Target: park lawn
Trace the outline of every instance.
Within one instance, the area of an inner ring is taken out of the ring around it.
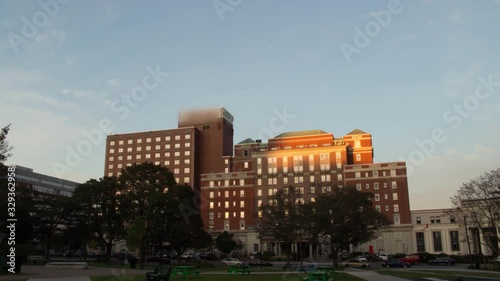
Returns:
[[[394,270],[386,269],[378,270],[378,273],[402,278],[411,279],[416,278],[414,279],[421,278],[444,278],[442,279],[451,278],[455,278],[461,276],[470,276],[492,278],[500,278],[500,274],[479,272],[475,272],[471,271],[472,272],[462,271],[450,271],[428,270],[404,270],[398,269]]]
[[[289,273],[275,274],[260,274],[240,275],[218,274],[211,274],[203,275],[203,272],[199,278],[191,278],[188,280],[211,281],[249,281],[253,280],[264,281],[284,281],[288,280],[297,281],[302,280],[301,278],[308,276],[304,274]],[[146,281],[145,275],[132,275],[130,276],[101,276],[91,277],[91,281],[117,281],[121,280],[132,281]],[[365,280],[345,273],[336,273],[334,281],[361,281]],[[181,276],[177,276],[169,280],[185,280]]]

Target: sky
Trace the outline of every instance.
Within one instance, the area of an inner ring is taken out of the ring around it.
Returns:
[[[105,135],[110,134],[177,128],[178,111],[195,108],[224,107],[234,115],[235,144],[249,137],[265,139],[289,131],[320,129],[341,137],[357,127],[372,134],[376,162],[407,161],[411,210],[450,207],[450,198],[462,184],[500,166],[500,32],[500,0],[474,1],[419,1],[415,0],[365,1],[266,1],[262,0],[156,1],[77,1],[59,0],[21,1],[0,1],[0,126],[12,124],[8,138],[14,149],[8,163],[29,167],[37,172],[80,182],[104,176]]]

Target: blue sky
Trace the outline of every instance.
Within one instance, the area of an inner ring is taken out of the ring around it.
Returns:
[[[413,162],[414,169],[409,178],[411,209],[449,207],[449,199],[462,183],[500,166],[498,147],[500,143],[500,58],[499,51],[500,1],[281,1],[218,0],[214,1],[77,1],[41,0],[52,5],[48,11],[35,1],[0,1],[0,126],[12,123],[10,140],[15,149],[9,162],[33,168],[37,172],[55,175],[54,162],[65,164],[68,147],[73,148],[86,139],[82,132],[96,130],[101,119],[110,119],[114,127],[113,133],[119,133],[176,128],[178,111],[191,108],[223,106],[235,116],[235,143],[247,138],[261,136],[277,113],[285,111],[295,116],[274,131],[276,135],[284,131],[322,129],[340,137],[357,127],[374,135],[375,162],[399,161],[425,152],[415,143],[431,137],[433,130],[439,129],[447,140],[434,142],[435,148],[420,161]],[[125,117],[112,110],[111,104],[141,85],[148,68],[170,73]],[[64,173],[63,178],[78,181],[101,177],[103,173],[105,143],[101,141],[74,167]],[[481,100],[474,95],[481,78],[493,81],[489,88],[483,85]],[[355,44],[358,29],[370,40],[366,45]],[[358,50],[347,59],[340,47],[347,44]],[[390,15],[390,20],[381,25],[372,13]],[[468,104],[463,116],[456,112],[453,105]],[[27,33],[29,23],[37,29]]]

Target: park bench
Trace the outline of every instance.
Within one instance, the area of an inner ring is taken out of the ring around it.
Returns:
[[[155,268],[153,272],[150,272],[146,273],[146,280],[149,281],[158,281],[162,280],[167,281],[171,278],[170,277],[172,269],[170,266],[166,265],[158,264]]]
[[[314,271],[316,270],[315,266],[311,264],[312,265],[304,265],[296,264],[295,267],[292,267],[292,271],[296,271],[305,273],[309,272]]]
[[[234,273],[236,276],[238,273],[245,274],[250,274],[251,272],[250,267],[247,265],[243,265],[239,266],[235,265],[236,266],[230,266],[228,269],[228,271],[230,275]]]
[[[46,259],[45,256],[41,255],[28,255],[27,258],[28,263],[33,264],[40,264],[44,265],[46,263]]]

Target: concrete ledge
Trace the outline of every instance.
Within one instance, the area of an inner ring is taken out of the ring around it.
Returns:
[[[51,263],[46,263],[45,266],[47,268],[52,268],[71,269],[87,269],[88,267],[88,263],[86,262],[49,262]]]

